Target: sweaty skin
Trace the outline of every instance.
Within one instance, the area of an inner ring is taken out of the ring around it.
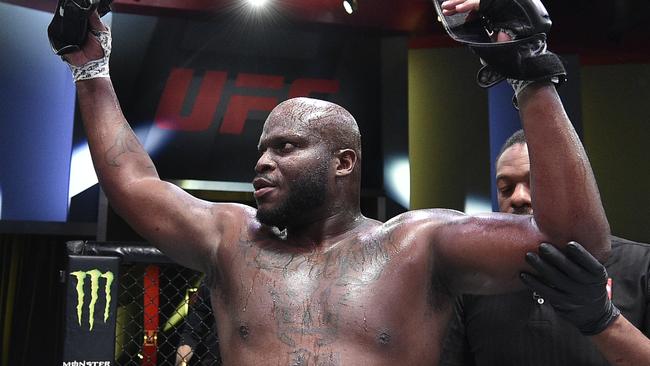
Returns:
[[[498,194],[499,211],[517,214],[532,214],[533,210],[531,203],[530,178],[530,164],[527,143],[516,143],[503,151],[496,164],[496,174]],[[591,340],[611,365],[623,366],[641,365],[650,360],[650,340],[621,314],[617,319],[608,326],[605,330],[598,334],[590,336]]]
[[[256,165],[255,194],[259,211],[243,205],[202,201],[159,178],[154,165],[131,130],[120,109],[110,79],[100,78],[77,82],[78,100],[94,163],[101,184],[114,208],[136,231],[178,263],[206,273],[217,320],[223,362],[228,365],[436,365],[440,341],[451,314],[453,297],[461,293],[487,294],[522,288],[517,274],[528,268],[523,258],[526,252],[535,250],[541,242],[564,243],[574,240],[585,244],[595,257],[604,258],[609,250],[609,229],[588,160],[551,84],[539,83],[527,87],[518,97],[523,126],[528,137],[535,211],[533,216],[498,214],[468,216],[456,211],[439,209],[411,211],[383,223],[364,217],[359,209],[361,149],[356,122],[346,110],[332,103],[308,98],[292,98],[276,107],[265,122],[258,146],[260,157]],[[71,56],[70,61],[82,66],[96,53],[97,44],[89,41],[82,52]],[[103,27],[96,16],[90,20],[95,30]]]

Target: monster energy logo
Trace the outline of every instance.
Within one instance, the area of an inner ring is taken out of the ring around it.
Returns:
[[[98,299],[99,283],[100,277],[105,279],[104,292],[106,300],[104,311],[104,324],[108,319],[110,310],[111,296],[111,285],[114,279],[114,275],[113,272],[109,271],[103,273],[97,269],[93,269],[88,271],[80,271],[72,272],[71,275],[77,279],[76,290],[78,299],[76,308],[79,326],[81,326],[82,322],[83,307],[85,295],[84,286],[86,277],[90,277],[90,285],[91,289],[90,296],[90,302],[88,306],[89,314],[89,330],[92,331],[94,322],[95,305]]]

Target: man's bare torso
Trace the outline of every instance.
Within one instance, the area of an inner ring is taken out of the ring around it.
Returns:
[[[437,360],[439,340],[449,317],[448,296],[439,291],[433,281],[430,250],[413,235],[406,236],[375,221],[366,219],[363,224],[328,247],[327,252],[317,248],[306,248],[290,243],[260,225],[243,230],[237,243],[221,248],[217,259],[219,271],[214,276],[213,303],[218,323],[221,352],[226,365],[358,365],[431,364]]]

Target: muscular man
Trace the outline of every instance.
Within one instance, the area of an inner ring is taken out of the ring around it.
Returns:
[[[527,290],[514,293],[494,296],[463,295],[457,303],[455,316],[451,323],[448,335],[444,342],[440,365],[448,366],[476,365],[641,365],[650,360],[650,341],[646,336],[650,335],[650,245],[633,242],[612,236],[612,253],[605,265],[609,279],[607,291],[599,276],[604,272],[602,266],[586,254],[578,257],[579,263],[549,247],[549,252],[566,265],[560,272],[574,275],[557,279],[547,275],[542,279],[562,291],[558,300],[550,287],[534,287],[549,293],[549,298],[540,291]],[[524,131],[518,130],[505,142],[496,161],[497,197],[500,211],[521,215],[530,215],[534,213],[531,197],[531,166]],[[597,334],[581,334],[579,326],[586,321],[581,316],[597,316],[597,311],[590,315],[588,307],[593,304],[598,306],[598,297],[608,295],[623,315]],[[593,275],[580,274],[572,269],[580,270],[582,261],[593,264]],[[554,310],[555,300],[560,302],[558,310]]]
[[[272,110],[265,123],[258,144],[259,155],[254,182],[257,210],[244,205],[203,201],[160,179],[151,160],[134,135],[122,114],[107,71],[108,35],[96,14],[89,22],[94,31],[80,51],[65,55],[75,74],[79,106],[99,180],[114,208],[134,229],[178,263],[205,273],[217,322],[223,362],[228,365],[430,365],[438,362],[441,340],[453,311],[454,298],[461,293],[487,294],[520,288],[519,272],[530,269],[523,258],[543,242],[566,243],[572,239],[586,244],[595,257],[603,259],[609,254],[609,228],[588,159],[551,83],[541,80],[519,89],[518,98],[523,127],[530,139],[534,216],[495,214],[469,216],[453,210],[435,209],[408,212],[383,223],[365,217],[360,213],[361,137],[354,117],[338,104],[307,98],[288,99]],[[612,319],[603,319],[601,326],[606,326]],[[578,176],[583,184],[572,184]]]

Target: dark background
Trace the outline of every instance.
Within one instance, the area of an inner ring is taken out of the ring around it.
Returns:
[[[388,181],[388,162],[403,155],[411,159],[411,207],[447,207],[464,210],[469,195],[490,202],[490,155],[501,144],[494,131],[506,131],[513,110],[496,111],[494,105],[504,105],[509,89],[480,90],[472,84],[477,62],[469,52],[450,42],[435,19],[432,5],[426,1],[360,0],[357,14],[346,16],[338,0],[279,1],[267,19],[248,12],[236,1],[179,0],[166,2],[117,0],[111,17],[115,43],[110,70],[125,114],[149,149],[164,179],[249,182],[256,155],[255,146],[267,109],[248,111],[242,135],[229,135],[218,132],[233,96],[259,97],[280,101],[288,98],[293,81],[302,78],[338,81],[337,92],[310,94],[342,104],[356,116],[364,135],[363,208],[368,216],[386,219],[404,210]],[[136,240],[140,239],[112,211],[94,183],[73,195],[69,187],[92,172],[72,169],[71,156],[85,141],[75,118],[74,89],[67,67],[51,54],[44,32],[57,2],[48,0],[13,1],[0,1],[0,163],[0,305],[2,329],[2,365],[58,364],[62,346],[63,287],[58,272],[65,267],[64,243],[69,240]],[[564,55],[573,71],[562,95],[573,120],[580,126],[614,232],[635,240],[650,242],[648,155],[644,146],[649,137],[647,101],[650,88],[650,31],[644,17],[650,9],[647,1],[545,1],[555,25],[548,39],[552,49]],[[227,72],[227,79],[208,128],[202,131],[173,131],[156,128],[156,110],[170,72],[180,67],[194,70],[181,116],[189,117],[204,76],[211,71]],[[250,193],[195,188],[192,193],[206,199],[251,202]],[[243,87],[236,84],[241,74],[281,77],[279,88],[270,83]],[[454,99],[442,109],[438,103],[451,95]],[[462,94],[468,100],[456,105]]]

